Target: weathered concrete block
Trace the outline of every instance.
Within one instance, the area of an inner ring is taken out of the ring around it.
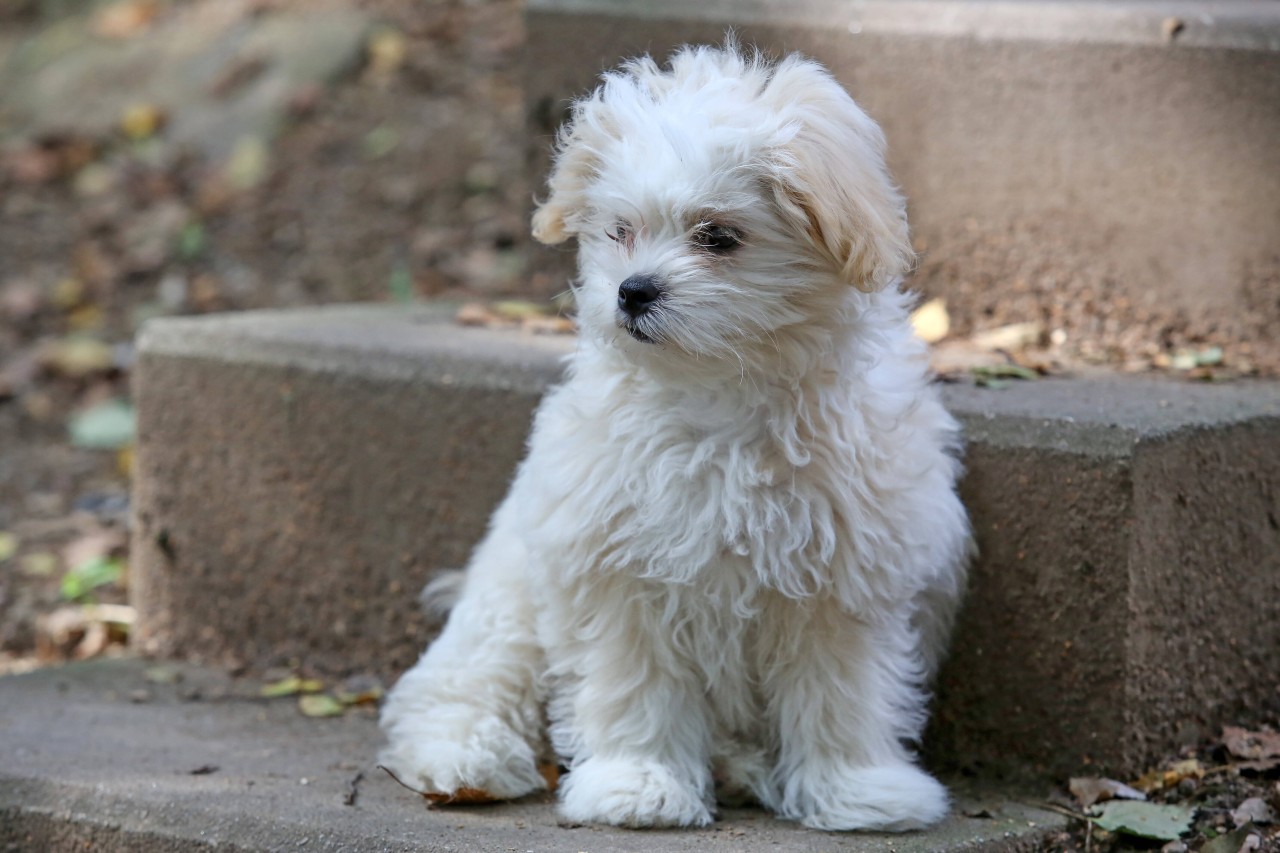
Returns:
[[[527,9],[526,97],[530,116],[533,177],[544,175],[552,135],[570,99],[590,89],[600,71],[627,57],[648,53],[660,59],[684,43],[720,43],[731,26],[743,42],[778,54],[798,50],[823,62],[885,129],[890,167],[907,196],[913,235],[928,260],[918,279],[925,287],[945,285],[947,266],[956,267],[963,282],[988,282],[983,291],[1024,298],[1031,283],[1008,275],[998,251],[1014,235],[1037,235],[1022,248],[1037,261],[1036,272],[1064,278],[1085,269],[1140,312],[1177,310],[1194,319],[1203,311],[1240,318],[1273,305],[1258,295],[1280,260],[1280,50],[1280,6],[1261,2],[974,2],[970,0],[714,0],[695,4],[682,0],[528,0]],[[570,269],[568,254],[540,260]]]
[[[413,661],[430,635],[416,607],[416,592],[435,570],[462,565],[520,457],[532,411],[573,340],[455,327],[439,309],[365,306],[153,322],[142,335],[136,389],[140,415],[133,576],[138,643],[146,652],[253,667],[295,660],[325,672],[364,670],[395,674]],[[1171,745],[1276,700],[1276,660],[1280,631],[1280,384],[1214,386],[1098,379],[1029,382],[998,391],[951,385],[944,393],[968,430],[968,474],[962,486],[981,547],[949,663],[940,679],[928,751],[934,764],[997,774],[1062,775],[1090,762],[1118,772],[1134,770]]]
[[[154,322],[142,336],[135,394],[140,411],[135,545],[137,570],[130,587],[143,616],[138,635],[144,649],[237,665],[303,660],[323,670],[399,671],[416,659],[427,632],[415,601],[424,580],[441,567],[462,566],[508,484],[540,393],[556,375],[563,342],[543,337],[514,346],[507,336],[459,330],[419,311],[340,308],[316,311],[234,315],[206,320]]]
[[[949,402],[966,423],[968,473],[961,487],[981,548],[957,631],[954,652],[940,680],[928,750],[936,762],[1000,774],[1065,775],[1090,763],[1115,772],[1135,772],[1176,745],[1192,744],[1227,721],[1255,716],[1280,702],[1277,684],[1280,620],[1280,385],[1250,384],[1222,387],[1114,379],[1041,382],[994,394],[954,389]]]

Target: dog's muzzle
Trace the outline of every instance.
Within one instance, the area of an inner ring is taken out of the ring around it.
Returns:
[[[624,280],[618,289],[618,308],[625,317],[623,324],[626,331],[635,339],[647,343],[654,343],[654,339],[641,328],[638,321],[645,315],[659,302],[662,293],[658,277],[651,275],[633,275]]]

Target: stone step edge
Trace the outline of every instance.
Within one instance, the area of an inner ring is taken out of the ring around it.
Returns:
[[[256,697],[256,685],[230,682],[221,671],[191,665],[129,658],[86,662],[0,679],[0,700],[15,711],[0,732],[0,754],[27,749],[0,771],[0,847],[26,842],[20,849],[69,849],[76,841],[96,849],[150,853],[197,849],[268,850],[526,850],[606,853],[698,850],[709,842],[730,841],[734,850],[819,850],[837,846],[862,853],[924,853],[933,849],[999,852],[1040,849],[1047,836],[1064,828],[1065,818],[1005,792],[988,789],[958,794],[953,817],[934,830],[902,835],[821,833],[802,829],[756,810],[729,810],[715,828],[692,831],[639,831],[562,825],[546,796],[495,806],[427,810],[417,797],[396,785],[373,765],[380,737],[370,716],[356,709],[339,718],[304,719],[291,696],[267,701]],[[173,684],[147,681],[147,673],[159,667],[175,673]],[[113,741],[100,741],[107,733],[85,724],[99,718],[109,720]],[[149,694],[142,703],[130,696],[141,689]],[[189,695],[196,685],[204,695]],[[354,787],[355,802],[345,802]]]
[[[441,387],[509,391],[539,396],[562,377],[564,361],[576,345],[575,336],[535,334],[516,330],[461,326],[453,321],[456,305],[450,301],[396,306],[377,303],[335,305],[303,309],[257,311],[152,320],[144,328],[137,341],[140,358],[186,358],[314,371],[358,379],[419,383]],[[1280,383],[1250,380],[1216,385],[1130,375],[1102,374],[1084,377],[1050,377],[993,390],[966,383],[942,384],[943,401],[964,426],[966,439],[1011,447],[1046,447],[1060,452],[1102,456],[1126,455],[1138,442],[1169,438],[1181,432],[1233,424],[1261,417],[1280,420]]]
[[[780,4],[763,0],[716,0],[692,5],[685,0],[650,0],[625,6],[611,0],[527,0],[526,10],[533,15],[595,15],[649,19],[714,21],[729,26],[763,24],[837,30],[852,36],[894,36],[928,38],[968,38],[985,41],[1026,41],[1167,46],[1182,48],[1217,48],[1280,52],[1280,8],[1273,4],[1240,1],[1168,0],[1161,2],[1083,2],[1079,0],[981,0],[807,0],[801,3]]]

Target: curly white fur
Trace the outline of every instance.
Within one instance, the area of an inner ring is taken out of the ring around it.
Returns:
[[[440,793],[466,786],[513,798],[545,787],[534,765],[551,750],[571,768],[559,794],[568,819],[632,826],[702,826],[712,821],[716,802],[755,800],[784,817],[821,829],[911,829],[938,821],[948,808],[945,789],[914,765],[908,746],[924,726],[927,683],[943,652],[971,548],[967,519],[956,493],[958,430],[928,383],[926,349],[912,333],[898,280],[911,260],[903,202],[886,172],[881,131],[819,65],[793,55],[773,66],[730,47],[683,49],[664,71],[648,58],[630,62],[577,105],[560,141],[549,197],[534,216],[535,236],[547,243],[578,237],[580,342],[564,383],[546,397],[536,417],[527,457],[470,564],[445,631],[391,693],[381,716],[389,743],[381,759],[404,780]],[[662,290],[651,311],[631,320],[619,308],[619,283],[634,275],[652,276]],[[722,251],[706,248],[706,228],[727,229],[741,241]]]

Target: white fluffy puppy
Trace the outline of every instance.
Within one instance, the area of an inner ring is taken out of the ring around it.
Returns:
[[[937,821],[948,808],[945,789],[915,766],[908,746],[925,723],[926,685],[943,652],[971,550],[967,518],[956,494],[958,429],[928,383],[926,347],[913,336],[898,279],[912,260],[903,201],[886,171],[881,130],[820,66],[795,55],[773,65],[730,48],[683,48],[664,70],[647,57],[625,64],[578,104],[560,137],[547,200],[534,215],[534,236],[547,244],[578,237],[580,341],[563,384],[547,395],[536,417],[527,456],[464,576],[438,583],[435,593],[458,596],[444,632],[392,691],[381,716],[389,742],[381,760],[404,781],[438,793],[471,786],[507,799],[546,788],[535,766],[552,750],[571,769],[559,791],[565,819],[638,827],[707,825],[719,802],[753,799],[781,815],[819,829],[912,829]]]

